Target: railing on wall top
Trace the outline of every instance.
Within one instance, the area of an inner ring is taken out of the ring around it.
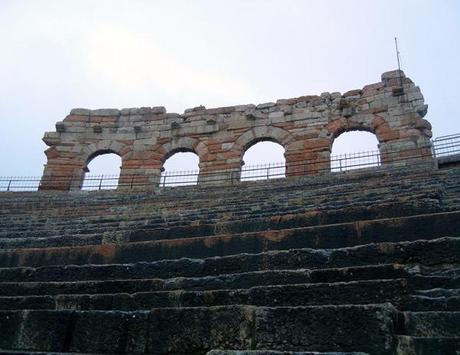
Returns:
[[[432,142],[433,152],[434,157],[437,158],[447,156],[457,155],[460,154],[460,133],[448,135],[435,138]]]
[[[377,149],[376,151],[372,151],[352,153],[339,155],[331,155],[331,172],[341,172],[350,170],[363,168],[378,167],[381,165],[381,160],[380,153]]]
[[[272,163],[253,165],[246,165],[242,166],[241,170],[241,174],[240,181],[248,181],[263,180],[277,178],[286,178],[286,166],[285,162],[276,162]]]
[[[156,181],[159,187],[165,187],[196,185],[202,177],[206,182],[227,181],[232,179],[232,182],[262,180],[285,177],[287,168],[295,172],[290,175],[308,175],[308,167],[315,164],[320,167],[316,170],[320,173],[330,172],[337,173],[366,168],[380,168],[385,161],[385,157],[391,156],[391,162],[406,161],[423,157],[419,155],[410,156],[404,155],[402,151],[394,152],[384,152],[382,157],[380,151],[370,151],[339,155],[331,155],[330,159],[326,161],[304,162],[306,161],[291,162],[288,167],[283,163],[271,163],[259,165],[251,165],[243,166],[240,171],[220,171],[209,174],[199,174],[199,170],[189,171],[166,171],[159,175],[141,175],[124,176],[123,181],[123,187],[128,188],[151,185],[154,183],[139,183],[136,178],[140,177],[145,178],[149,181]],[[432,140],[432,155],[435,159],[460,155],[460,133],[447,136],[439,137]],[[43,177],[21,177],[11,176],[9,177],[0,177],[0,191],[37,191],[43,181]],[[119,175],[91,175],[87,174],[81,187],[82,190],[99,190],[116,189],[119,185]],[[68,180],[68,177],[53,176],[46,181],[60,183]],[[425,158],[431,158],[431,155]]]

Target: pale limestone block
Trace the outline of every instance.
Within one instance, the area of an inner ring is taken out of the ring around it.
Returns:
[[[218,131],[218,127],[215,125],[206,125],[204,126],[200,126],[195,128],[197,134],[203,134],[210,133]]]
[[[120,153],[124,147],[125,145],[117,141],[114,141],[110,144],[109,149],[115,152]]]
[[[268,102],[266,103],[258,104],[256,107],[256,109],[260,109],[259,110],[268,108],[272,107],[276,105],[276,103],[272,102]]]
[[[269,120],[277,119],[282,118],[284,118],[284,112],[280,111],[276,111],[274,112],[270,112],[268,115]]]
[[[120,111],[117,109],[97,109],[95,110],[91,110],[91,116],[118,116],[120,115]]]
[[[228,143],[223,143],[222,146],[222,150],[230,150],[232,148],[233,144],[234,143],[230,143],[230,142]]]
[[[245,105],[238,105],[234,107],[236,112],[246,111],[254,109],[256,106],[253,104],[249,104]]]
[[[244,128],[248,128],[252,127],[253,123],[245,118],[244,118],[237,120],[231,120],[233,121],[229,122],[228,129],[231,130],[239,129]]]
[[[80,108],[75,108],[70,111],[70,115],[76,115],[89,116],[91,114],[91,110],[90,109]]]

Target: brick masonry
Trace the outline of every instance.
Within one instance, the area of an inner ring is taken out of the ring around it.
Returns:
[[[159,183],[159,178],[164,161],[176,152],[189,151],[196,153],[200,160],[200,183],[209,183],[207,176],[220,177],[229,174],[238,178],[244,152],[252,145],[263,140],[275,141],[285,148],[287,177],[308,174],[316,174],[329,170],[332,142],[343,132],[357,130],[367,131],[376,134],[383,164],[392,164],[392,152],[398,152],[398,159],[407,156],[430,156],[431,124],[423,118],[428,110],[420,90],[402,71],[392,71],[382,74],[380,82],[341,94],[337,92],[279,100],[257,105],[242,105],[207,109],[203,106],[188,109],[182,114],[168,113],[164,107],[151,107],[116,109],[73,109],[63,121],[56,124],[56,132],[46,132],[43,140],[49,147],[45,152],[47,156],[41,187],[45,190],[54,189],[65,190],[81,186],[88,163],[100,154],[117,153],[122,159],[120,182],[132,180],[134,175],[137,182],[155,185]],[[299,168],[299,162],[307,163]]]

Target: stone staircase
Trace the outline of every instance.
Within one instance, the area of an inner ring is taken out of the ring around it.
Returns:
[[[409,171],[394,169],[248,183],[226,188],[196,186],[162,190],[156,193],[111,191],[56,193],[3,193],[0,197],[0,354],[114,354],[118,353],[244,355],[286,354],[460,354],[460,168],[442,170],[416,169]]]

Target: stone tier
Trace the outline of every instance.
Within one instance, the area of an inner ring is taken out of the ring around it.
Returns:
[[[118,353],[216,355],[385,354],[455,354],[460,344],[460,206],[459,202],[460,168],[443,170],[419,169],[408,171],[399,169],[365,173],[246,184],[228,189],[198,187],[167,190],[161,194],[116,192],[88,193],[1,193],[0,225],[0,354],[34,354],[45,353],[68,354],[109,354]]]

